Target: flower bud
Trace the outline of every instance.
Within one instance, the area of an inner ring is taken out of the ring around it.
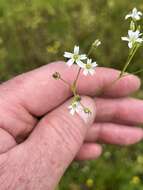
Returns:
[[[52,75],[55,80],[59,80],[61,77],[60,73],[56,72]]]
[[[91,110],[90,109],[86,107],[85,109],[84,107],[84,112],[87,114],[91,114]]]
[[[135,31],[135,27],[136,29],[134,21],[131,21],[130,26],[130,30]]]
[[[95,41],[93,44],[94,47],[97,47],[101,45],[101,41],[98,39],[96,40]]]
[[[79,102],[81,101],[81,97],[78,95],[77,94],[74,98],[74,101]]]

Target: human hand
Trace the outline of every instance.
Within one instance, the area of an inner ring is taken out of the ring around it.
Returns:
[[[101,153],[101,146],[96,144],[95,141],[100,140],[111,143],[120,144],[132,144],[142,139],[143,134],[142,129],[128,126],[141,124],[143,120],[142,112],[143,108],[143,104],[141,100],[129,99],[127,96],[138,89],[140,85],[139,79],[134,76],[130,76],[123,78],[115,84],[109,89],[104,92],[104,97],[96,98],[95,102],[91,99],[87,97],[83,98],[84,104],[88,106],[92,111],[92,115],[88,118],[76,115],[74,117],[70,115],[67,109],[68,99],[72,96],[69,89],[61,83],[53,80],[51,74],[57,70],[71,83],[72,77],[77,70],[76,65],[70,70],[62,63],[53,63],[17,77],[0,85],[0,121],[1,125],[0,136],[0,178],[1,190],[5,190],[9,189],[14,190],[47,190],[53,190],[62,176],[66,169],[75,157],[78,159],[88,159],[98,157]],[[82,77],[79,81],[79,93],[85,95],[95,97],[98,90],[103,88],[114,81],[118,75],[118,71],[112,69],[98,68],[94,77]],[[95,124],[87,131],[88,128],[92,123],[96,114]],[[22,140],[22,144],[16,144]],[[96,111],[94,104],[96,101]],[[29,137],[25,140],[23,139]]]

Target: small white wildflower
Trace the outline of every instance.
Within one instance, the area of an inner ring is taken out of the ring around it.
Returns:
[[[83,111],[82,105],[81,107],[80,101],[73,101],[69,107],[67,108],[70,110],[70,114],[73,115],[76,113],[79,113],[82,109]]]
[[[73,53],[67,52],[64,53],[64,57],[68,58],[69,60],[67,62],[68,67],[69,66],[73,65],[74,62],[78,64],[79,66],[83,64],[82,61],[83,60],[87,59],[87,56],[85,54],[81,54],[80,56],[79,51],[79,46],[75,46],[74,48],[74,52]]]
[[[95,72],[95,68],[98,66],[96,62],[92,62],[92,59],[87,59],[87,63],[82,65],[81,64],[81,68],[83,68],[83,73],[85,76],[89,75],[93,75]]]
[[[134,8],[131,13],[127,14],[125,17],[125,19],[131,18],[136,21],[140,20],[142,15],[143,15],[142,12],[138,11],[137,8]]]
[[[141,35],[142,37],[142,32],[141,34],[139,30],[134,31],[130,30],[128,31],[128,35],[129,36],[120,38],[124,41],[128,41],[128,47],[131,48],[132,48],[135,43],[142,43],[143,42],[143,38],[140,38]]]

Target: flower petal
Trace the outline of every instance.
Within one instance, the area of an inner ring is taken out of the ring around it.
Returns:
[[[71,59],[66,62],[66,63],[68,66],[72,66],[74,62],[74,61],[75,60]]]
[[[126,20],[132,16],[133,15],[129,14],[125,16],[125,20]]]
[[[133,8],[132,13],[135,14],[137,13],[137,8]]]
[[[65,52],[64,55],[64,57],[69,58],[71,58],[73,54],[69,52]]]
[[[90,69],[89,72],[91,75],[94,75],[95,71],[94,69]]]
[[[133,43],[131,42],[130,43],[129,41],[128,46],[130,49],[133,47]]]
[[[75,114],[75,110],[73,109],[71,109],[70,112],[71,115],[74,115]]]
[[[92,63],[92,59],[87,59],[87,64],[91,64]]]
[[[83,73],[86,77],[88,74],[89,73],[87,69],[86,68],[83,72]]]
[[[95,62],[92,63],[93,67],[97,67],[99,65]]]
[[[75,55],[79,54],[79,46],[76,46],[75,44],[74,50],[74,54],[77,54]]]
[[[135,41],[141,43],[143,42],[143,39],[139,38]]]
[[[84,68],[84,64],[85,65],[81,60],[77,60],[76,62],[79,67]]]
[[[120,38],[124,41],[129,41],[129,38],[127,37],[122,37]]]
[[[87,57],[86,54],[81,54],[80,56],[80,60],[84,60],[88,58]]]
[[[138,14],[140,17],[141,15],[142,17],[143,13],[139,11]]]

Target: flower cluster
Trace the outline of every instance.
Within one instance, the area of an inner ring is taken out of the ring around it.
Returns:
[[[66,64],[70,67],[75,63],[78,67],[78,72],[76,77],[72,84],[69,84],[65,79],[64,80],[60,74],[61,73],[55,72],[53,75],[54,79],[63,81],[66,85],[68,85],[71,90],[73,94],[73,99],[70,106],[68,108],[70,111],[71,115],[73,115],[82,111],[87,114],[91,113],[90,109],[84,106],[81,102],[81,97],[77,92],[77,82],[81,72],[82,70],[83,75],[87,76],[90,75],[94,75],[97,65],[98,67],[97,63],[90,58],[89,57],[93,50],[94,50],[99,46],[101,45],[101,42],[97,39],[92,45],[87,55],[85,54],[80,54],[80,47],[75,45],[73,52],[66,52],[65,51],[64,56],[67,60]],[[138,22],[141,18],[143,14],[135,8],[129,14],[125,16],[125,20],[130,19],[131,19],[130,23],[130,27],[128,31],[128,36],[126,37],[121,37],[122,40],[128,42],[129,52],[129,54],[126,62],[120,74],[117,79],[117,80],[113,81],[114,83],[115,82],[120,79],[126,72],[126,71],[134,56],[138,49],[141,45],[143,41],[143,34],[139,31],[141,31],[141,27],[138,23]],[[113,83],[110,85],[115,84]]]
[[[125,16],[125,19],[131,19],[130,25],[130,29],[128,31],[128,35],[129,36],[125,37],[120,38],[124,41],[127,41],[128,42],[128,46],[130,49],[135,47],[136,45],[140,45],[143,41],[142,33],[140,33],[140,27],[137,22],[138,21],[141,19],[142,15],[142,13],[135,8],[132,11],[132,12]]]
[[[66,63],[69,67],[73,65],[74,63],[78,65],[82,70],[83,68],[83,73],[85,76],[89,75],[93,75],[95,72],[96,66],[97,68],[97,64],[96,62],[92,62],[92,59],[89,59],[87,55],[85,54],[80,54],[79,50],[79,46],[75,46],[74,49],[73,53],[67,52],[64,53],[64,57],[68,59],[67,63]],[[97,42],[92,45],[95,47],[97,47],[102,43],[98,40],[95,41]],[[87,60],[86,61],[86,62],[83,61]]]
[[[74,115],[76,113],[83,111],[86,113],[91,113],[89,109],[85,107],[81,103],[81,99],[79,95],[77,95],[76,90],[76,83],[79,76],[81,70],[83,70],[83,73],[85,76],[90,75],[94,75],[96,67],[97,67],[97,63],[91,61],[93,60],[87,57],[90,55],[92,48],[96,48],[102,43],[98,40],[96,40],[92,45],[92,46],[88,54],[88,55],[84,54],[80,54],[80,51],[79,46],[75,46],[73,52],[74,53],[69,52],[65,52],[63,56],[69,60],[65,63],[70,67],[75,63],[79,67],[79,71],[77,76],[73,84],[71,89],[72,89],[74,96],[73,100],[71,104],[68,108],[69,108],[71,114]]]

